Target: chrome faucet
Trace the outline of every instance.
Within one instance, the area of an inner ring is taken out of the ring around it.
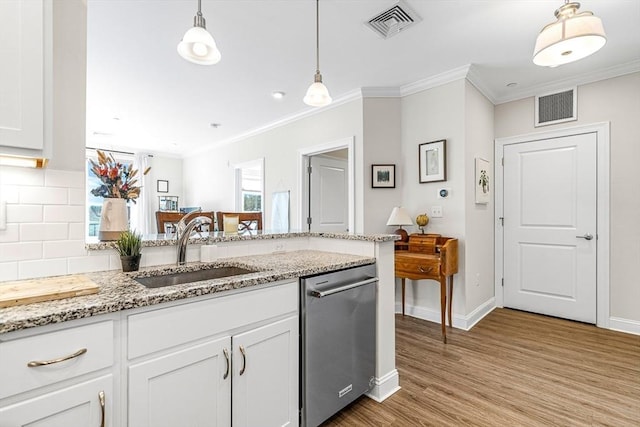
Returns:
[[[205,224],[209,224],[209,228],[212,229],[212,222],[211,218],[203,216],[197,216],[191,220],[185,225],[182,219],[181,219],[176,228],[177,246],[177,265],[179,266],[185,264],[186,250],[190,235],[194,228]]]

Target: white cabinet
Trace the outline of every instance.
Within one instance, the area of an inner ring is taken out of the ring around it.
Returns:
[[[298,426],[298,319],[295,316],[233,336],[233,384],[232,409],[234,427],[271,426]]]
[[[0,52],[2,52],[2,66],[0,72],[0,152],[11,154],[25,154],[40,155],[44,154],[45,144],[50,139],[51,121],[47,115],[51,113],[52,71],[52,0],[1,0],[0,5]]]
[[[216,298],[212,298],[142,311],[128,316],[128,425],[132,427],[149,427],[187,425],[206,427],[255,426],[265,427],[298,426],[298,324],[297,281]]]
[[[129,369],[129,426],[139,426],[170,427],[183,425],[224,427],[231,425],[231,390],[230,357],[231,337],[224,337],[219,339],[193,346],[159,357],[133,365]]]
[[[39,426],[83,427],[88,426],[114,426],[113,419],[115,342],[114,337],[114,321],[93,319],[93,323],[82,322],[78,325],[62,327],[58,325],[17,332],[0,336],[0,427]]]

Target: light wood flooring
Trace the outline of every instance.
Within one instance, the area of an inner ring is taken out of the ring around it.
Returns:
[[[603,329],[590,325],[506,309],[496,309],[468,332],[455,329],[448,331],[448,344],[442,344],[439,324],[408,317],[396,316],[396,361],[402,389],[382,403],[363,397],[325,423],[323,427],[346,426],[613,426],[640,426],[640,337]]]

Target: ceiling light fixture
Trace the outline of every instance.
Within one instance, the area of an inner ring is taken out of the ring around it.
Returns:
[[[285,94],[285,92],[281,91],[275,91],[273,92],[272,93],[272,97],[275,99],[279,100],[284,98]]]
[[[198,0],[198,9],[197,13],[194,17],[194,26],[186,32],[182,40],[177,46],[177,50],[180,56],[186,60],[201,65],[212,65],[218,63],[221,58],[221,54],[216,45],[215,41],[211,35],[206,29],[206,22],[201,12],[201,0]]]
[[[303,100],[305,104],[316,107],[320,107],[328,105],[332,102],[332,100],[326,87],[322,82],[322,76],[320,72],[319,61],[319,0],[316,0],[316,72],[314,76],[314,82],[309,87]]]
[[[595,16],[590,11],[578,12],[581,3],[565,0],[565,4],[555,11],[557,21],[544,27],[537,38],[534,53],[533,61],[536,65],[553,67],[582,59],[594,53],[604,46],[606,42],[606,37],[601,19]]]

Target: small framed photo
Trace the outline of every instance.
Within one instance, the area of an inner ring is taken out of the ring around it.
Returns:
[[[372,188],[395,188],[395,164],[372,164]]]
[[[168,193],[169,191],[169,181],[167,180],[157,180],[157,192],[160,193]]]
[[[490,200],[490,170],[489,168],[490,164],[488,160],[476,157],[475,160],[475,204],[487,204]]]
[[[446,140],[440,140],[436,141],[425,143],[419,145],[419,183],[426,183],[431,182],[446,181]]]
[[[179,210],[178,203],[178,196],[158,196],[159,200],[159,211],[169,211],[176,212]]]

